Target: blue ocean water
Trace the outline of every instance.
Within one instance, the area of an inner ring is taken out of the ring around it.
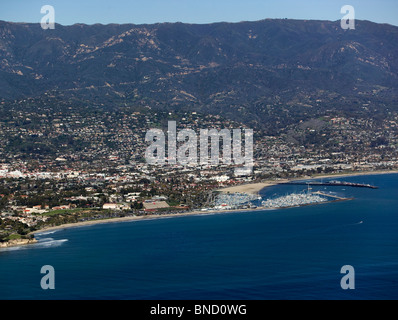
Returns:
[[[398,174],[343,178],[339,180],[378,185],[378,190],[343,187],[319,187],[317,189],[356,199],[352,201],[280,210],[215,214],[203,216],[185,217],[108,224],[60,230],[49,234],[38,235],[39,244],[0,251],[0,299],[210,299],[242,299],[246,300],[281,299],[398,299]],[[343,276],[340,271],[345,264],[355,267],[355,290],[343,290],[339,284]],[[40,284],[43,275],[40,271],[43,265],[52,265],[55,270],[55,290],[42,290]],[[305,189],[305,187],[280,185],[263,190],[264,197],[274,197]]]

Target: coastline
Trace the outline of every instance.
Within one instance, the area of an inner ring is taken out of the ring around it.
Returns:
[[[16,240],[11,240],[7,242],[3,243],[0,243],[0,249],[23,246],[31,244],[34,244],[38,242],[36,239],[18,239]]]
[[[29,235],[33,235],[37,234],[66,229],[82,227],[104,224],[139,221],[143,221],[163,219],[172,218],[182,217],[197,216],[204,216],[208,215],[228,213],[243,212],[249,212],[267,210],[263,208],[253,208],[251,209],[239,209],[221,210],[217,210],[201,211],[197,210],[189,212],[170,214],[157,215],[137,216],[132,216],[119,218],[115,218],[100,220],[92,220],[90,221],[73,223],[50,227],[48,227],[29,233]]]
[[[244,193],[257,195],[259,192],[268,187],[293,181],[308,180],[335,178],[351,177],[360,176],[380,175],[387,174],[394,174],[398,173],[398,169],[394,170],[367,171],[357,172],[338,173],[326,174],[322,174],[310,176],[306,176],[295,178],[275,180],[270,180],[262,182],[252,183],[223,188],[216,190],[223,193]]]
[[[243,193],[255,195],[259,193],[262,190],[268,187],[291,181],[292,180],[286,179],[282,179],[280,180],[271,180],[263,182],[256,183],[252,183],[240,185],[220,189],[216,190],[223,193]]]
[[[348,177],[363,176],[379,175],[390,174],[396,174],[398,173],[398,169],[393,169],[395,170],[390,170],[370,171],[357,172],[345,173],[339,173],[331,174],[327,175],[323,174],[311,176],[309,179],[313,179],[334,178]],[[303,180],[303,178],[298,178],[300,179],[294,179],[297,180]]]
[[[248,212],[269,210],[273,209],[255,208],[257,209],[244,209],[222,210],[196,211],[172,214],[158,215],[136,216],[100,220],[96,220],[66,224],[58,226],[44,228],[30,233],[28,235],[33,235],[52,231],[97,225],[102,224],[139,221],[144,221],[148,220],[195,216],[202,216],[216,214],[220,214],[240,212]],[[381,171],[359,172],[313,176],[309,177],[303,177],[291,179],[287,179],[261,182],[231,187],[217,190],[221,192],[236,192],[253,194],[257,194],[262,190],[268,187],[291,181],[330,178],[337,177],[335,178],[358,176],[378,175],[387,174],[397,174],[398,170],[393,170],[389,171]]]

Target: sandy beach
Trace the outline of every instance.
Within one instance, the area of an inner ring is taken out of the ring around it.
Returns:
[[[253,194],[257,194],[263,189],[267,187],[273,186],[282,183],[290,182],[286,179],[282,180],[268,181],[257,183],[245,184],[216,190],[223,193],[240,193]]]
[[[304,176],[302,177],[289,179],[271,180],[258,183],[252,183],[240,185],[224,188],[216,190],[223,193],[237,193],[258,194],[262,190],[267,187],[298,180],[305,180],[333,178],[337,178],[359,176],[372,175],[391,174],[398,173],[398,170],[390,170],[388,171],[375,171],[361,172],[343,173],[339,173],[326,175],[322,175]]]
[[[29,233],[29,235],[33,234],[37,234],[66,229],[73,228],[90,226],[102,224],[116,223],[125,222],[142,221],[160,219],[172,218],[193,216],[218,214],[238,212],[251,212],[257,210],[264,210],[262,207],[257,209],[237,209],[229,210],[195,211],[182,213],[168,214],[158,215],[136,216],[100,220],[96,220],[66,224],[58,226],[44,228],[33,232]]]
[[[232,213],[235,212],[249,212],[261,210],[265,210],[262,208],[255,209],[239,209],[229,210],[195,211],[182,213],[159,215],[137,216],[101,220],[97,220],[82,222],[61,225],[59,226],[45,228],[31,233],[32,234],[37,234],[51,231],[95,225],[100,224],[125,222],[134,221],[139,221],[180,217],[203,215]],[[287,182],[297,180],[316,179],[329,178],[333,177],[337,178],[357,176],[389,174],[398,173],[398,170],[389,171],[354,172],[352,173],[341,174],[323,175],[307,177],[303,177],[292,179],[285,179],[268,181],[257,183],[247,184],[216,190],[225,193],[240,193],[257,194],[265,188]]]
[[[311,177],[308,178],[312,179],[315,179],[332,178],[352,177],[357,176],[363,176],[376,175],[391,174],[398,173],[398,169],[396,170],[374,171],[355,172],[349,173],[340,173],[325,175],[315,175]],[[302,180],[306,178],[301,178],[298,180]]]

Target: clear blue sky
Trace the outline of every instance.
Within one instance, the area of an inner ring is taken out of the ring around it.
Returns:
[[[40,10],[43,5],[52,5],[55,9],[55,16],[56,22],[65,25],[70,25],[76,23],[84,23],[89,24],[100,23],[104,24],[113,23],[132,23],[137,24],[163,22],[207,23],[225,21],[229,22],[252,21],[268,18],[287,18],[298,19],[337,20],[341,19],[340,9],[344,5],[354,5],[357,19],[398,25],[398,0],[0,0],[0,20],[19,22],[28,22],[39,23],[42,17]]]

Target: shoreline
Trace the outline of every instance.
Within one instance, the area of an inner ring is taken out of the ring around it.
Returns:
[[[280,180],[271,180],[263,182],[252,183],[228,187],[216,190],[217,191],[223,193],[244,193],[253,195],[257,195],[260,191],[268,187],[274,186],[279,184],[284,183],[291,181],[292,180],[286,179],[282,179]]]
[[[30,234],[34,235],[54,231],[83,227],[87,227],[97,225],[128,222],[143,221],[157,220],[162,219],[201,216],[220,214],[240,213],[249,212],[247,213],[258,211],[270,211],[287,209],[310,206],[320,205],[353,200],[351,197],[346,199],[336,200],[332,200],[320,203],[312,204],[307,204],[298,206],[275,208],[268,208],[260,207],[248,209],[241,209],[219,210],[199,211],[195,211],[183,213],[160,215],[136,216],[127,217],[110,219],[102,220],[94,220],[86,222],[81,222],[73,223],[41,229],[31,233]]]
[[[91,226],[104,224],[119,223],[126,222],[145,221],[162,219],[183,217],[198,216],[202,216],[218,214],[224,214],[242,212],[248,212],[268,210],[272,210],[273,209],[261,208],[254,208],[250,209],[239,209],[221,210],[217,210],[201,211],[197,210],[189,212],[171,214],[157,215],[137,216],[133,216],[118,218],[100,220],[96,220],[66,224],[58,226],[49,227],[45,228],[29,233],[29,235],[39,234],[54,231],[59,231],[59,230]]]
[[[16,240],[12,240],[2,243],[0,243],[0,249],[5,249],[13,247],[18,247],[33,244],[37,243],[39,242],[35,239],[20,239]]]
[[[398,169],[393,169],[395,170],[387,170],[371,171],[353,172],[329,174],[329,175],[325,174],[315,175],[307,179],[311,179],[336,178],[347,177],[366,176],[377,175],[394,174],[398,174]],[[298,179],[293,179],[296,180],[307,180],[304,178],[296,178]]]
[[[356,172],[338,173],[326,174],[322,174],[310,176],[306,176],[295,178],[284,179],[276,180],[272,180],[261,182],[251,183],[229,187],[224,188],[216,190],[216,191],[224,193],[244,193],[256,195],[260,193],[264,189],[268,187],[286,183],[288,182],[306,180],[311,180],[333,178],[340,178],[347,177],[366,176],[374,175],[393,174],[398,174],[398,169],[393,170],[368,171]]]
[[[143,221],[181,217],[198,216],[243,212],[263,211],[284,209],[282,208],[271,209],[265,208],[255,208],[253,209],[242,209],[220,210],[201,211],[197,210],[190,212],[160,215],[134,216],[100,220],[96,220],[66,224],[52,227],[48,227],[29,233],[29,235],[33,235],[47,232],[73,228],[84,227],[103,224],[126,222]],[[282,179],[278,181],[269,181],[249,184],[216,190],[222,192],[232,192],[229,190],[241,190],[236,192],[253,194],[257,194],[262,190],[268,187],[291,181],[302,180],[308,180],[337,177],[335,178],[358,176],[380,175],[385,174],[397,174],[398,170],[383,171],[357,172],[314,176],[308,177],[303,177],[291,179]]]

